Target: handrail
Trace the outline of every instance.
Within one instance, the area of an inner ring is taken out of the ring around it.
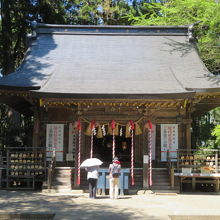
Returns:
[[[203,148],[205,149],[200,148],[202,149],[178,149],[177,151],[181,152],[182,151],[212,151],[217,152],[220,150],[216,149],[211,149]]]
[[[175,169],[174,165],[174,161],[170,160],[174,158],[171,158],[169,150],[167,150],[167,160],[168,172],[171,188],[172,189],[174,189],[174,169]]]
[[[52,187],[52,181],[54,177],[55,170],[56,164],[56,151],[54,147],[53,149],[52,156],[51,160],[49,164],[48,171],[48,189],[51,189]]]

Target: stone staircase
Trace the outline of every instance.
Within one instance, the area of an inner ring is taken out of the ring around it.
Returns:
[[[153,168],[152,173],[152,178],[153,176],[152,183],[153,181],[152,189],[155,190],[169,190],[171,189],[171,185],[170,184],[168,172],[167,168]]]
[[[73,185],[74,169],[73,169],[69,167],[56,167],[54,177],[52,183],[52,189],[49,191],[56,192],[68,192],[72,191],[73,187]],[[170,190],[171,188],[168,172],[167,168],[153,168],[153,172],[152,174],[153,180],[153,184],[151,188],[153,190]],[[135,168],[134,170],[135,184],[133,187],[131,184],[131,180],[129,175],[129,190],[139,190],[143,188],[143,169],[141,168]],[[81,171],[81,180],[80,189],[84,190],[88,190],[87,174],[85,170],[83,168]],[[178,189],[178,182],[175,178],[175,185],[174,190]]]
[[[135,185],[133,187],[131,184],[131,178],[129,173],[129,189],[132,190],[136,190],[134,189],[138,190],[143,188],[143,169],[141,168],[134,168],[134,181]]]
[[[50,190],[57,192],[68,192],[72,190],[72,169],[71,169],[68,167],[56,167],[52,183],[52,189]]]

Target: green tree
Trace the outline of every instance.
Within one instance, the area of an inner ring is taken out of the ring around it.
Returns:
[[[30,28],[28,22],[34,12],[34,8],[33,1],[21,0],[15,0],[11,1],[7,0],[1,0],[1,10],[0,43],[0,67],[2,74],[8,74],[14,71],[18,66],[23,58],[24,53],[27,47],[26,43],[27,41],[26,34]],[[30,145],[30,140],[27,141],[28,136],[30,136],[27,132],[32,130],[32,118],[26,117],[17,113],[7,106],[0,104],[0,148],[4,148],[4,146],[10,146],[17,145],[15,146]]]
[[[68,13],[67,9],[69,6],[69,1],[65,0],[52,0],[54,1],[48,0],[37,0],[39,1],[35,2],[34,6],[36,10],[36,13],[39,14],[42,20],[42,22],[50,24],[63,24],[67,23],[66,14]]]
[[[147,9],[147,13],[142,13],[137,16],[131,12],[128,16],[133,25],[187,25],[194,24],[194,35],[197,39],[198,50],[202,59],[209,70],[215,74],[220,74],[220,38],[219,40],[220,32],[220,4],[214,0],[168,0],[160,2],[156,1],[151,1],[151,4],[145,2],[143,6]],[[216,147],[218,140],[218,126],[214,129],[216,124],[220,118],[220,112],[219,107],[202,116],[194,117],[192,125],[192,146],[195,147]],[[216,140],[214,145],[215,138]]]
[[[30,21],[36,20],[40,22],[52,24],[82,24],[95,25],[99,24],[112,25],[129,25],[133,21],[129,21],[126,15],[131,12],[135,15],[146,13],[145,2],[149,2],[144,0],[77,0],[10,0],[1,0],[1,27],[0,40],[1,44],[0,49],[0,65],[3,74],[8,74],[14,71],[19,65],[23,58],[24,53],[27,47],[27,40],[26,35],[30,30]]]
[[[217,148],[220,148],[220,125],[216,125],[212,132],[212,134],[215,138],[215,144]]]
[[[193,118],[192,127],[192,144],[193,148],[198,148],[202,147],[207,148],[214,148],[214,142],[215,138],[212,135],[213,127],[214,129],[215,125],[213,122],[213,114],[209,112],[207,114],[197,117]]]
[[[135,25],[185,25],[196,24],[194,34],[198,40],[198,47],[201,57],[209,70],[215,74],[220,74],[220,13],[220,4],[214,0],[166,0],[165,3],[155,2],[151,4],[144,4],[148,11],[149,12],[138,16],[131,14],[128,15],[130,21]]]
[[[26,34],[30,31],[30,22],[34,20],[45,23],[56,24],[118,24],[122,25],[132,23],[124,16],[132,10],[133,14],[138,14],[142,11],[145,10],[142,3],[142,0],[132,0],[130,1],[124,0],[48,0],[0,0],[1,6],[0,39],[0,67],[2,74],[8,74],[14,71],[21,63],[27,47],[27,39]],[[4,105],[0,105],[0,121],[1,125],[0,130],[0,146],[10,145],[24,145],[31,142],[26,140],[24,140],[31,136],[27,132],[32,130],[32,118],[26,117],[22,115],[19,117],[13,117],[18,114],[14,112],[10,108]],[[17,126],[13,126],[15,121],[18,121]]]
[[[23,59],[23,55],[26,49],[26,43],[27,41],[26,34],[29,28],[28,24],[28,20],[30,20],[31,14],[33,12],[33,8],[32,1],[20,0],[15,0],[11,1],[5,0],[1,0],[1,44],[0,51],[1,49],[0,65],[2,68],[2,74],[8,74],[14,71],[19,64],[22,59]]]

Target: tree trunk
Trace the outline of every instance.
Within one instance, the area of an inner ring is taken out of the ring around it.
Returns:
[[[4,57],[2,65],[3,73],[4,74],[8,74],[14,71],[14,67],[15,65],[13,56],[12,51],[12,25],[11,21],[10,12],[11,7],[10,4],[10,0],[1,0],[1,4],[2,8],[1,12],[2,22],[2,34],[3,52],[3,57]]]

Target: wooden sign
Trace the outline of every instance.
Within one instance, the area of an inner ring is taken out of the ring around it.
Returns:
[[[178,124],[161,124],[161,161],[167,161],[167,152],[169,149],[169,153],[171,160],[176,160],[177,156],[178,142]]]
[[[64,130],[64,125],[62,124],[47,124],[46,135],[46,148],[47,158],[48,158],[52,157],[53,149],[55,149],[56,155],[56,161],[63,161],[63,142],[64,134],[63,136]]]

